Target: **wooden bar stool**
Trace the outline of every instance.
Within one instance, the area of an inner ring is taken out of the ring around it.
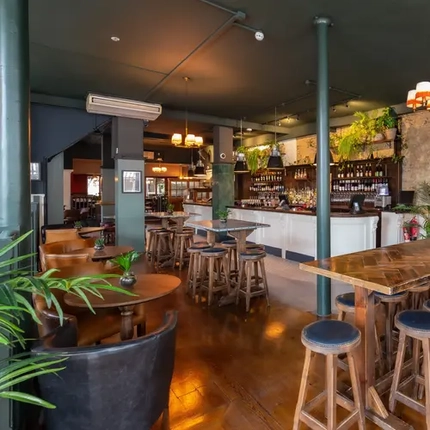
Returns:
[[[154,244],[155,251],[153,255],[153,266],[158,269],[161,265],[162,262],[172,257],[173,251],[172,244],[170,235],[170,231],[166,230],[160,230],[155,233],[155,237]]]
[[[430,313],[424,310],[411,310],[401,312],[396,316],[395,323],[400,332],[399,339],[399,344],[389,402],[389,408],[392,413],[398,401],[418,412],[426,417],[426,428],[430,430]],[[413,365],[412,374],[401,382],[400,380],[404,364],[407,337],[412,338],[414,343],[413,354]],[[426,396],[424,405],[417,401],[418,386],[424,387]],[[411,383],[414,383],[413,397],[409,397],[401,390]],[[423,377],[420,373],[420,343],[422,344],[423,356],[424,360],[423,367]]]
[[[227,257],[229,262],[230,270],[230,277],[236,281],[237,281],[238,273],[238,269],[237,248],[237,244],[236,240],[232,239],[234,240],[228,240],[221,242],[221,246],[227,249]]]
[[[428,298],[428,293],[430,289],[430,285],[427,280],[425,284],[416,286],[412,288],[408,289],[408,291],[410,294],[410,309],[415,310],[423,309],[422,308],[424,303]]]
[[[259,249],[264,251],[265,250],[265,246],[262,244],[247,243],[246,245],[246,249],[248,250]]]
[[[165,230],[161,227],[154,227],[156,228],[151,228],[147,229],[148,236],[147,249],[147,255],[148,261],[151,261],[152,256],[154,251],[153,248],[153,244],[155,239],[155,235],[157,231]]]
[[[423,304],[423,309],[429,312],[430,312],[430,300],[426,300]]]
[[[199,243],[195,243],[187,249],[187,251],[190,257],[188,270],[187,277],[187,293],[190,289],[192,292],[192,298],[195,299],[196,291],[199,286],[201,274],[201,251],[207,249],[211,248],[211,246],[205,242],[201,242]]]
[[[249,312],[251,298],[262,295],[266,295],[267,306],[270,306],[269,292],[265,267],[264,260],[266,253],[260,249],[252,249],[240,254],[239,269],[239,276],[236,300],[236,304],[238,304],[240,294],[244,295],[246,299],[246,312]],[[259,270],[261,275],[259,277]]]
[[[338,295],[335,299],[335,304],[339,312],[338,315],[338,321],[344,321],[347,314],[355,314],[355,295],[354,291],[349,293]],[[375,326],[375,345],[376,361],[379,367],[381,375],[383,375],[384,371],[384,364],[383,360],[381,344],[376,325]],[[347,365],[343,361],[339,360],[339,364],[342,369],[347,370]],[[380,305],[380,299],[375,296],[375,307]]]
[[[174,265],[179,264],[179,270],[181,270],[184,265],[184,263],[189,261],[189,256],[187,253],[187,249],[192,246],[193,242],[193,233],[187,232],[181,233],[175,233],[174,252]]]
[[[394,320],[395,316],[397,312],[404,309],[406,305],[408,297],[408,293],[407,291],[399,293],[392,295],[387,295],[380,293],[375,293],[375,298],[379,298],[385,309],[386,320],[385,323],[385,350],[386,360],[388,371],[392,370],[394,359],[394,344],[393,340]]]
[[[320,320],[303,328],[301,340],[306,349],[305,361],[294,419],[293,430],[298,430],[301,422],[305,423],[309,428],[317,430],[332,430],[348,428],[357,421],[359,430],[365,430],[364,404],[362,399],[358,373],[355,363],[354,350],[359,346],[361,339],[360,331],[352,325],[344,321],[328,320]],[[311,359],[315,353],[326,355],[326,389],[306,404],[306,397],[308,388]],[[338,355],[347,353],[354,402],[339,393],[337,389],[337,367]],[[326,401],[327,424],[325,425],[310,414],[311,410]],[[338,405],[352,413],[337,426],[336,409]]]
[[[226,291],[230,294],[230,288],[229,263],[227,259],[227,250],[223,248],[209,248],[201,251],[201,280],[199,300],[201,303],[202,293],[203,289],[208,291],[208,305],[209,307],[212,303],[213,294],[220,291]]]

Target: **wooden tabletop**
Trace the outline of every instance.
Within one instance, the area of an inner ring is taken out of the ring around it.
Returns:
[[[186,223],[187,226],[199,229],[215,232],[240,231],[243,230],[253,230],[257,228],[270,227],[270,224],[265,224],[253,222],[239,220],[233,219],[228,219],[226,223],[223,223],[219,220],[188,221]]]
[[[198,214],[191,213],[180,211],[176,211],[170,214],[167,212],[153,212],[147,215],[157,218],[188,218],[193,215],[200,215]]]
[[[98,260],[102,260],[114,258],[119,255],[121,255],[133,251],[133,248],[129,246],[105,246],[104,249],[99,251],[94,249],[93,247],[85,248],[78,249],[67,253],[68,254],[88,254],[91,259]]]
[[[81,235],[84,234],[88,234],[98,232],[105,230],[105,227],[83,227],[80,229],[76,229],[77,233],[77,234]]]
[[[300,264],[302,270],[321,275],[360,287],[390,295],[406,290],[430,278],[430,239],[379,248]]]
[[[103,299],[90,294],[87,297],[93,308],[107,308],[129,306],[135,305],[158,299],[171,293],[177,289],[182,281],[176,276],[161,274],[142,274],[137,276],[137,282],[130,291],[135,295],[131,296],[111,291],[102,291]],[[70,306],[81,307],[87,307],[86,303],[79,297],[68,292],[64,297],[65,302]],[[111,284],[119,287],[119,279],[110,280]]]

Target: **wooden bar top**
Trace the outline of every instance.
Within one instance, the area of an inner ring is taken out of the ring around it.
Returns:
[[[299,264],[302,270],[334,279],[360,287],[390,295],[406,290],[430,278],[430,238],[413,242],[395,245],[319,260]]]

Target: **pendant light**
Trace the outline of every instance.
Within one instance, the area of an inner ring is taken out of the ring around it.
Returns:
[[[246,158],[244,153],[238,153],[236,156],[236,162],[234,168],[234,173],[244,173],[249,172],[248,166],[247,165]],[[243,121],[241,117],[240,128],[240,145],[242,148],[243,144]]]
[[[196,165],[195,171],[194,172],[194,176],[199,177],[206,177],[205,167],[204,166],[203,162],[199,159]]]
[[[188,178],[194,177],[194,170],[195,168],[193,160],[193,149],[191,149],[191,163],[188,168],[187,175]]]
[[[332,153],[331,152],[330,150],[330,166],[331,166],[335,165]],[[315,154],[314,161],[313,165],[316,166],[317,166],[317,154]]]
[[[284,168],[283,163],[280,152],[279,151],[276,147],[277,141],[277,109],[275,105],[275,143],[276,144],[272,145],[271,152],[268,162],[267,167],[268,170],[281,170]]]

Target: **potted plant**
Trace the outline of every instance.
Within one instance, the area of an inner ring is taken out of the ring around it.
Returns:
[[[24,349],[27,341],[23,328],[25,315],[31,317],[35,323],[41,324],[33,308],[30,295],[35,294],[43,297],[46,301],[59,315],[60,324],[63,324],[63,312],[53,292],[55,290],[71,292],[80,296],[87,304],[89,309],[94,312],[87,298],[88,293],[101,297],[101,291],[110,290],[132,295],[132,293],[114,286],[109,283],[107,278],[115,278],[119,275],[96,275],[66,279],[55,279],[56,269],[52,269],[37,277],[28,276],[28,272],[12,268],[19,262],[28,261],[34,254],[30,254],[0,261],[0,344],[7,348],[11,348],[19,345]],[[37,357],[25,352],[0,361],[0,398],[27,403],[47,408],[55,408],[55,406],[34,395],[19,391],[19,384],[24,383],[40,375],[61,372],[67,365],[67,358],[60,358],[50,355]],[[13,250],[33,232],[30,231],[4,247],[0,249],[0,259]]]
[[[380,132],[384,133],[386,140],[395,140],[397,133],[397,118],[396,113],[393,108],[387,107],[382,110],[382,115],[377,118],[376,119],[377,126]]]
[[[226,223],[231,212],[230,210],[226,208],[225,210],[219,210],[216,212],[219,219],[221,223]]]
[[[141,254],[135,251],[131,251],[127,253],[119,256],[109,261],[112,263],[119,266],[123,272],[122,276],[120,278],[120,285],[125,288],[131,288],[136,283],[137,279],[135,275],[131,270],[133,263],[137,261]]]
[[[167,213],[171,215],[172,213],[173,215],[174,209],[174,205],[170,203],[168,203],[166,209],[167,209]]]
[[[105,246],[105,242],[104,238],[99,238],[95,240],[94,249],[98,251],[99,251],[103,250]]]
[[[82,229],[82,222],[80,221],[75,221],[74,224],[75,229],[79,230],[78,231]]]

